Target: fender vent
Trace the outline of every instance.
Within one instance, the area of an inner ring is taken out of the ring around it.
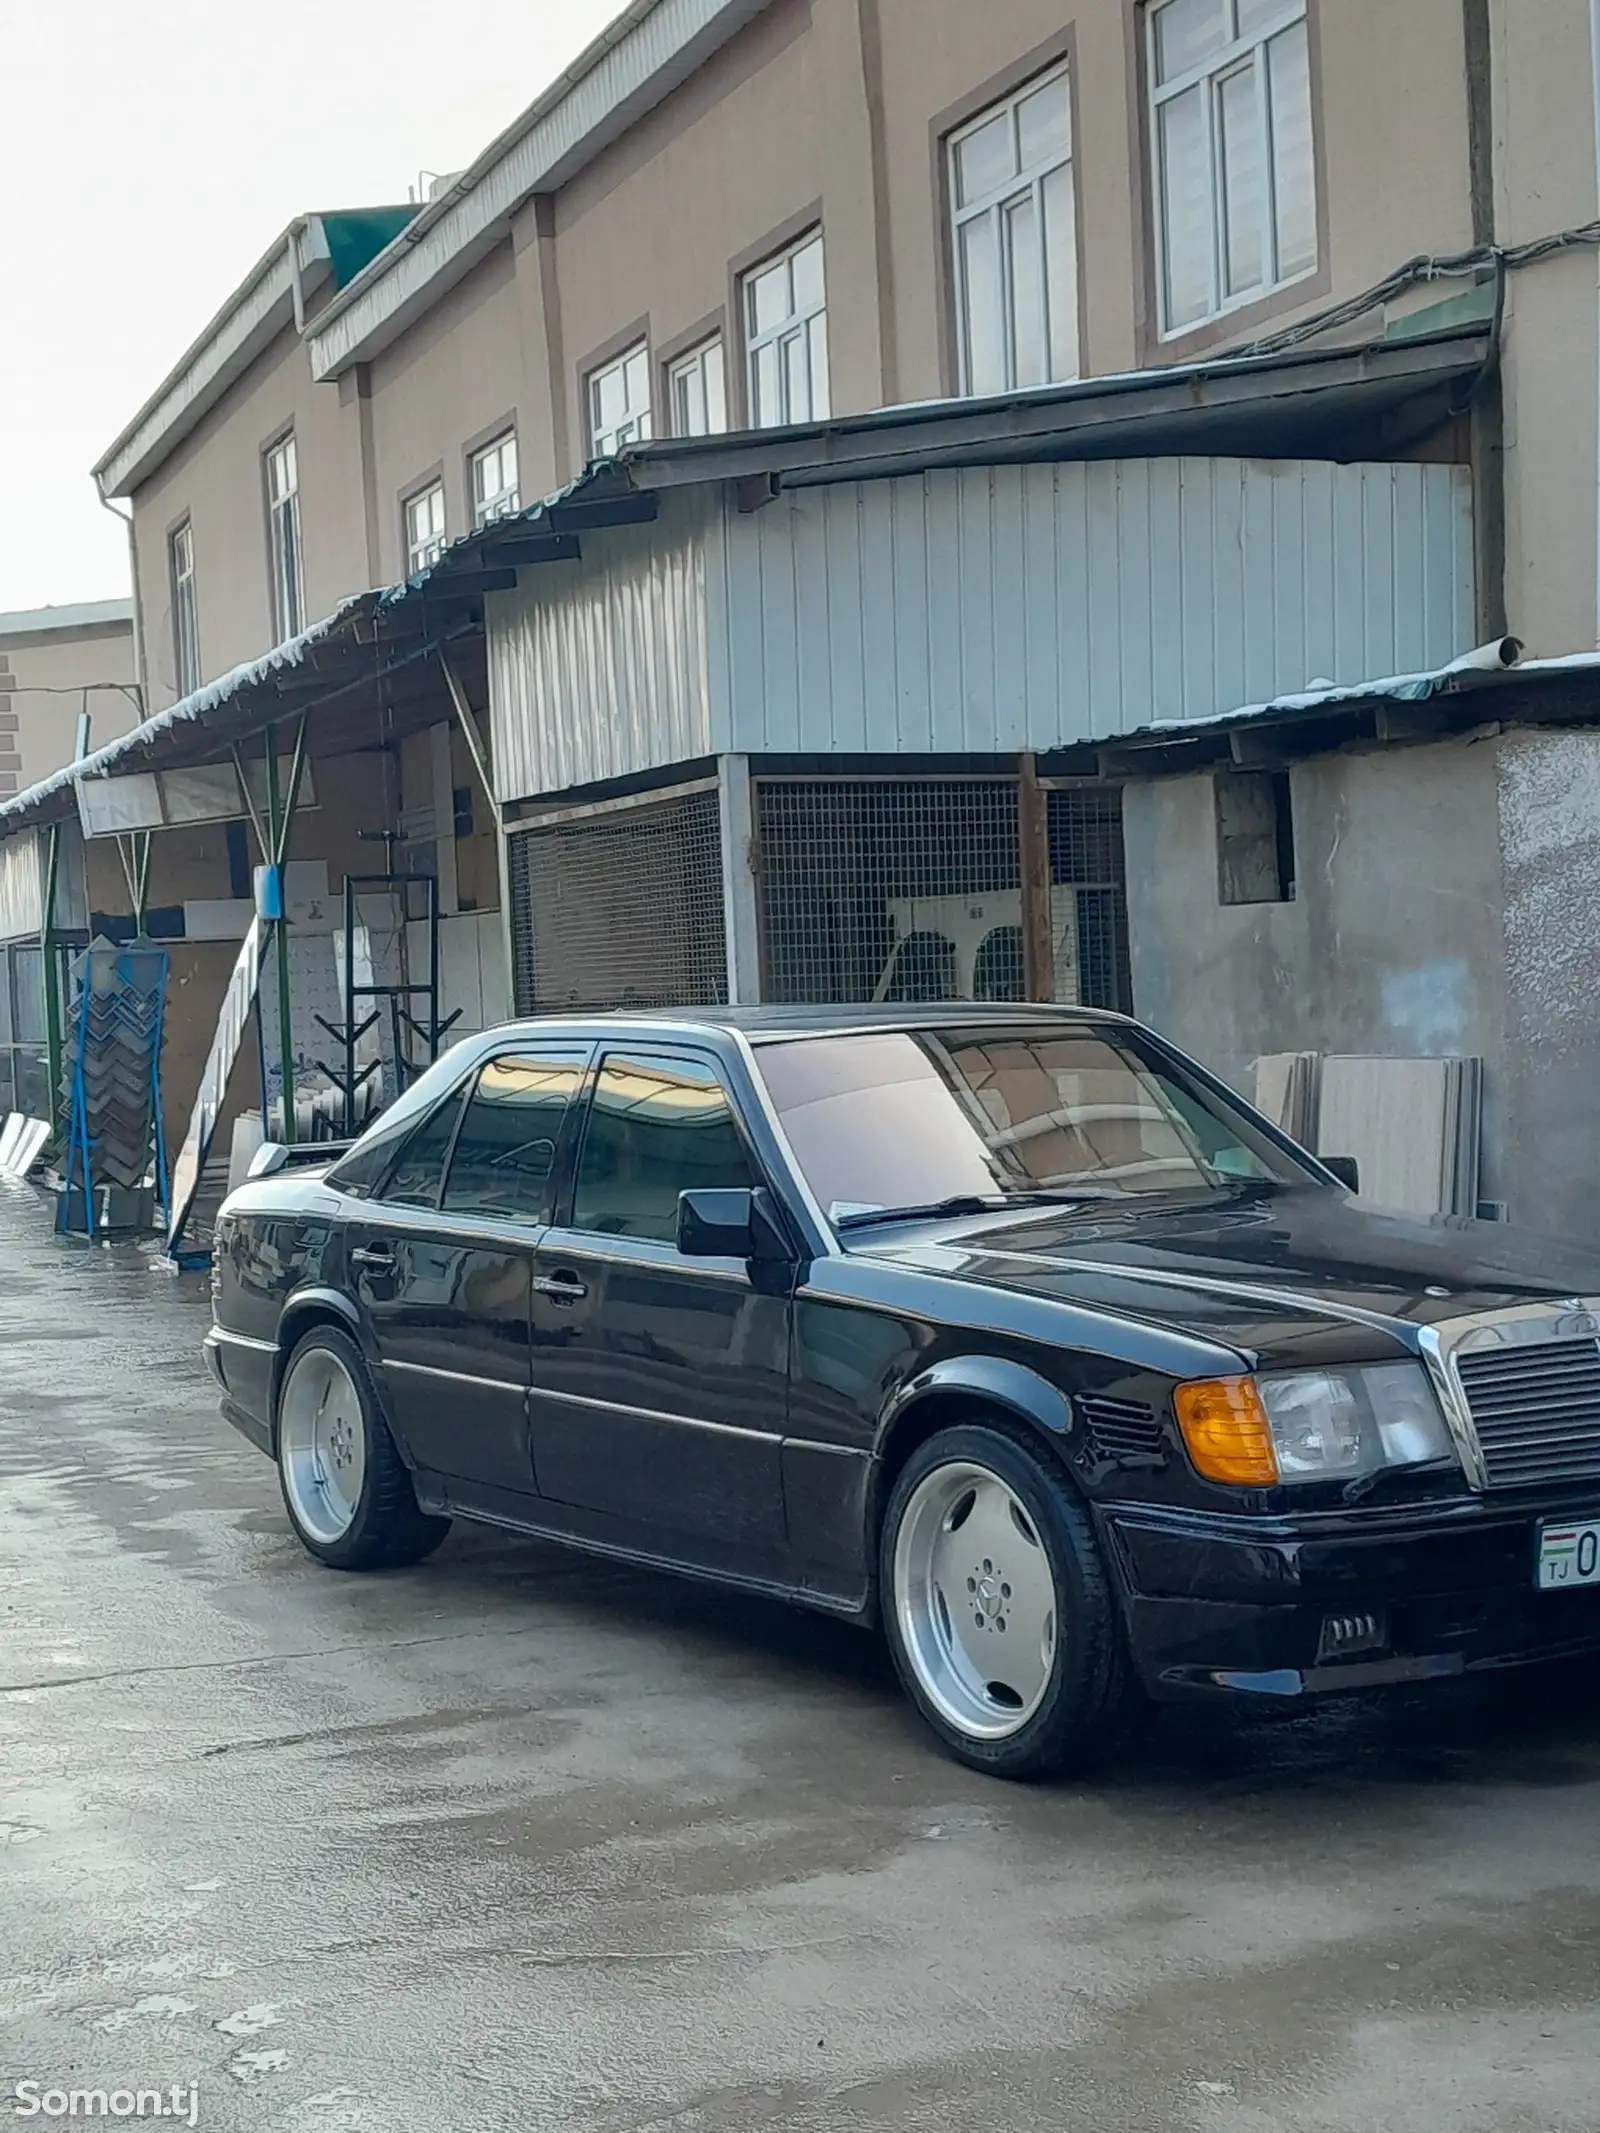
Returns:
[[[1153,1409],[1143,1403],[1099,1394],[1079,1395],[1075,1403],[1094,1451],[1101,1459],[1117,1461],[1161,1459],[1165,1449],[1161,1424]]]

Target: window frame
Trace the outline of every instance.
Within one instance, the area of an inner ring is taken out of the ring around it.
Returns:
[[[591,359],[582,376],[588,463],[611,458],[631,446],[650,441],[654,433],[652,355],[647,332],[630,338],[622,349],[599,360]],[[598,398],[602,383],[620,374],[627,411],[622,421],[607,429],[601,425]],[[645,397],[642,407],[636,407],[627,399],[629,370],[635,368],[642,377]]]
[[[480,1060],[435,1103],[398,1140],[382,1173],[380,1187],[365,1196],[371,1206],[404,1215],[438,1215],[442,1210],[443,1189],[470,1101],[487,1060]],[[453,1127],[445,1146],[436,1177],[431,1201],[398,1201],[390,1197],[395,1175],[413,1147],[448,1110],[456,1112]]]
[[[1162,356],[1185,342],[1221,340],[1250,320],[1297,305],[1331,287],[1324,178],[1318,0],[1281,0],[1265,25],[1230,40],[1217,54],[1164,82],[1157,82],[1157,23],[1169,0],[1139,6],[1135,31],[1147,258],[1148,349]],[[1159,110],[1198,86],[1204,90],[1210,241],[1207,271],[1212,305],[1201,315],[1176,325],[1168,320],[1169,250],[1161,151]],[[1309,111],[1309,148],[1315,256],[1309,265],[1286,276],[1276,272],[1277,232],[1273,208],[1279,179],[1266,103],[1266,46],[1299,23],[1305,30]],[[1248,61],[1255,63],[1257,115],[1264,152],[1262,195],[1262,253],[1275,270],[1271,275],[1232,296],[1224,294],[1225,193],[1216,91]],[[1234,10],[1238,0],[1224,0]]]
[[[169,531],[167,539],[169,583],[176,696],[181,701],[202,686],[194,540],[191,514],[186,513]],[[186,547],[187,567],[180,569],[180,543]]]
[[[719,325],[662,358],[664,433],[674,437],[727,434],[731,426],[728,371],[727,339],[723,327]],[[718,352],[721,366],[721,422],[701,432],[680,425],[677,387],[680,378],[699,372],[703,377],[706,358],[714,348]]]
[[[771,429],[830,420],[832,407],[831,371],[832,351],[828,328],[827,252],[824,225],[814,216],[798,233],[769,248],[737,273],[736,289],[741,355],[740,369],[747,427]],[[755,286],[763,277],[781,267],[788,272],[790,308],[783,320],[773,327],[756,330],[753,315]],[[814,245],[821,251],[822,301],[806,311],[794,308],[793,263]],[[780,420],[762,419],[757,369],[764,350],[776,346],[780,351],[779,374],[783,407]],[[796,415],[789,395],[787,368],[780,357],[784,342],[799,341],[805,346],[809,406],[804,414]],[[824,364],[822,409],[817,408],[816,377],[812,362],[811,327],[820,320]]]
[[[438,468],[401,496],[401,535],[406,579],[411,578],[432,567],[449,542],[448,521],[448,501],[442,468]],[[412,514],[423,502],[430,502],[438,498],[438,532],[419,546],[413,542]]]
[[[580,1101],[571,1108],[581,1113],[581,1124],[570,1141],[554,1226],[603,1251],[647,1251],[684,1266],[715,1268],[716,1262],[684,1258],[674,1241],[580,1227],[576,1220],[576,1192],[600,1079],[611,1058],[676,1060],[706,1068],[727,1100],[735,1132],[749,1164],[752,1188],[775,1191],[769,1169],[752,1136],[735,1077],[726,1061],[711,1049],[643,1036],[602,1041],[594,1047]],[[787,1205],[788,1191],[774,1193],[779,1205]]]
[[[970,308],[967,300],[961,239],[966,227],[986,220],[993,223],[1000,276],[1000,328],[1006,376],[998,391],[1018,391],[1015,340],[1016,317],[1010,265],[1002,235],[1004,214],[1027,190],[1035,215],[1046,372],[1050,372],[1050,284],[1044,196],[1045,183],[1063,169],[1070,173],[1072,254],[1070,285],[1074,363],[1071,372],[1038,380],[1036,384],[1070,383],[1083,376],[1083,296],[1077,152],[1076,72],[1070,45],[1046,64],[995,92],[988,100],[944,128],[940,136],[940,187],[944,210],[945,274],[949,289],[956,392],[960,397],[976,396],[972,381]],[[1018,168],[1004,184],[973,205],[960,204],[957,153],[966,141],[1001,116],[1011,119]],[[1015,132],[1019,106],[1058,80],[1065,85],[1068,126],[1066,150],[1025,167]]]
[[[267,604],[273,625],[273,644],[284,644],[305,630],[305,542],[301,512],[301,449],[291,424],[289,429],[280,429],[260,453],[260,489],[267,516]],[[275,469],[281,465],[289,466],[293,484],[281,495],[275,495]],[[283,531],[288,528],[288,547]]]
[[[467,490],[472,513],[472,530],[476,531],[501,519],[517,515],[521,509],[521,475],[519,442],[516,423],[512,421],[501,425],[481,443],[469,447],[467,453]],[[512,450],[513,478],[509,486],[503,482],[492,498],[485,498],[480,491],[479,470],[493,454],[503,453],[508,444]]]
[[[547,1044],[527,1042],[511,1046],[498,1045],[478,1059],[464,1085],[459,1117],[440,1172],[436,1210],[442,1220],[468,1227],[510,1228],[523,1233],[542,1233],[554,1225],[568,1185],[565,1165],[575,1170],[572,1141],[578,1119],[586,1119],[595,1063],[595,1045],[580,1038],[558,1038]],[[447,1206],[451,1178],[468,1118],[486,1073],[500,1064],[553,1059],[572,1066],[576,1078],[554,1139],[546,1195],[548,1214],[543,1222],[528,1221],[509,1214]]]
[[[263,449],[262,458],[264,500],[266,509],[270,608],[275,645],[298,636],[306,626],[303,529],[300,501],[297,436],[292,425],[275,436]],[[280,495],[275,495],[275,469],[286,460],[292,474],[292,485]],[[284,527],[291,529],[286,549],[283,533]]]

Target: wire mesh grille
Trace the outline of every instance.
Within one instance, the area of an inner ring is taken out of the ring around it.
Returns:
[[[1116,785],[1055,788],[1046,795],[1052,880],[1057,896],[1066,885],[1075,890],[1078,1003],[1123,1012],[1132,1011],[1132,1002],[1121,791]]]
[[[1003,1000],[1025,998],[1017,784],[1012,779],[757,779],[754,790],[764,999],[775,1002],[903,1001],[960,998]],[[1130,993],[1119,792],[1098,787],[1051,791],[1048,797],[1052,877],[1051,912],[1057,998],[1108,1006],[1125,1006]]]
[[[509,843],[515,997],[523,1014],[724,1003],[728,997],[718,792],[710,788],[577,821],[515,832]]]
[[[776,1003],[1022,997],[1021,913],[1016,786],[1011,780],[775,780],[756,781],[764,997]]]

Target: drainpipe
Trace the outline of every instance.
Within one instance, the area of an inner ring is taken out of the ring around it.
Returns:
[[[1591,52],[1595,130],[1595,148],[1597,203],[1600,203],[1600,0],[1590,0]],[[1596,566],[1595,583],[1595,644],[1600,647],[1600,438],[1597,438],[1597,453],[1594,473],[1595,485]],[[1596,351],[1600,356],[1600,284],[1596,286]],[[1600,420],[1600,381],[1597,381],[1596,402],[1597,420]]]
[[[1496,225],[1491,0],[1462,0],[1468,125],[1468,172],[1473,246],[1493,253],[1496,278],[1494,317],[1489,354],[1469,399],[1470,451],[1474,499],[1475,574],[1478,582],[1478,635],[1485,640],[1506,634],[1506,501],[1501,353],[1507,274],[1496,248]]]
[[[135,684],[141,721],[149,715],[149,702],[144,619],[137,546],[132,508],[125,514],[116,508],[114,501],[100,489],[97,481],[97,494],[102,505],[124,526],[128,550],[131,587]]]

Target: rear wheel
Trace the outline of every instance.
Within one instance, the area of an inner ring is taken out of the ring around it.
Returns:
[[[335,1327],[317,1326],[296,1345],[284,1372],[278,1395],[276,1422],[277,1460],[285,1506],[298,1537],[311,1553],[334,1568],[361,1570],[416,1563],[435,1550],[449,1530],[449,1520],[424,1513],[377,1401],[360,1350]]]
[[[1085,1508],[1048,1453],[1000,1418],[942,1431],[915,1451],[892,1490],[881,1537],[880,1588],[887,1637],[904,1687],[930,1726],[961,1761],[992,1774],[1021,1778],[1081,1767],[1115,1747],[1131,1698],[1113,1594]]]

